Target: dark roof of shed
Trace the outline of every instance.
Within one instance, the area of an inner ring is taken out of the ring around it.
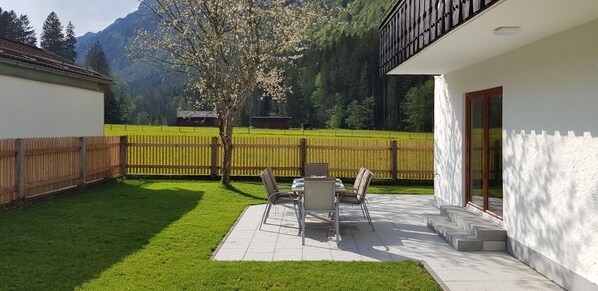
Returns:
[[[0,37],[0,62],[9,63],[30,68],[36,70],[50,71],[58,74],[67,75],[77,78],[96,81],[100,83],[108,84],[112,82],[111,78],[89,69],[87,69],[76,64],[68,61],[57,55],[43,49]]]
[[[177,114],[177,118],[217,118],[218,114],[214,111],[178,111]]]
[[[278,119],[280,120],[291,119],[291,117],[284,117],[268,116],[254,116],[253,119],[274,119],[272,120]]]

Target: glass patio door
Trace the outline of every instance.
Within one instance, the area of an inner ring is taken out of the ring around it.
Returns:
[[[485,90],[466,94],[467,104],[466,174],[466,195],[468,203],[492,214],[499,217],[503,216],[502,152],[502,87]]]

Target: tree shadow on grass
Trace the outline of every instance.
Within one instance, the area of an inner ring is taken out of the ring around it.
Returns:
[[[145,182],[112,182],[87,188],[76,195],[60,197],[44,202],[8,211],[0,212],[0,290],[25,289],[72,289],[97,276],[109,267],[142,248],[157,234],[197,206],[198,202],[202,199],[203,192],[186,189],[174,188],[156,190],[144,188]]]
[[[267,201],[266,195],[263,193],[255,194],[246,192],[237,188],[233,185],[229,185],[227,186],[221,186],[231,191],[247,198],[257,200],[256,203],[262,203],[266,201]]]

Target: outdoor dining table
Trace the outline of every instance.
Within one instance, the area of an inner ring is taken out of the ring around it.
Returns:
[[[299,196],[301,197],[304,192],[304,178],[295,178],[293,181],[291,188],[291,191],[295,193]],[[335,188],[337,199],[336,199],[338,202],[338,196],[346,191],[346,189],[343,184],[341,179],[337,178],[336,179],[335,184]],[[302,217],[301,209],[300,207],[299,213],[299,217]],[[301,234],[301,227],[299,230],[299,234]],[[299,199],[299,203],[301,203],[302,199]],[[338,232],[337,234],[337,241],[338,239]],[[337,210],[338,212],[338,206],[337,208],[336,212]],[[312,178],[316,178],[318,177],[314,177]]]
[[[296,193],[300,195],[304,192],[304,178],[295,178],[293,181],[291,188],[291,191]],[[345,190],[344,184],[343,184],[341,179],[337,178],[336,179],[335,185],[337,194],[345,192],[346,188]]]

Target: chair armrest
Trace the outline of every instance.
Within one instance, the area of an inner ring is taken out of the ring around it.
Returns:
[[[274,197],[283,197],[288,196],[288,197],[293,199],[294,201],[297,197],[297,195],[295,193],[291,192],[274,192],[268,197],[268,201],[271,201],[271,198]]]

